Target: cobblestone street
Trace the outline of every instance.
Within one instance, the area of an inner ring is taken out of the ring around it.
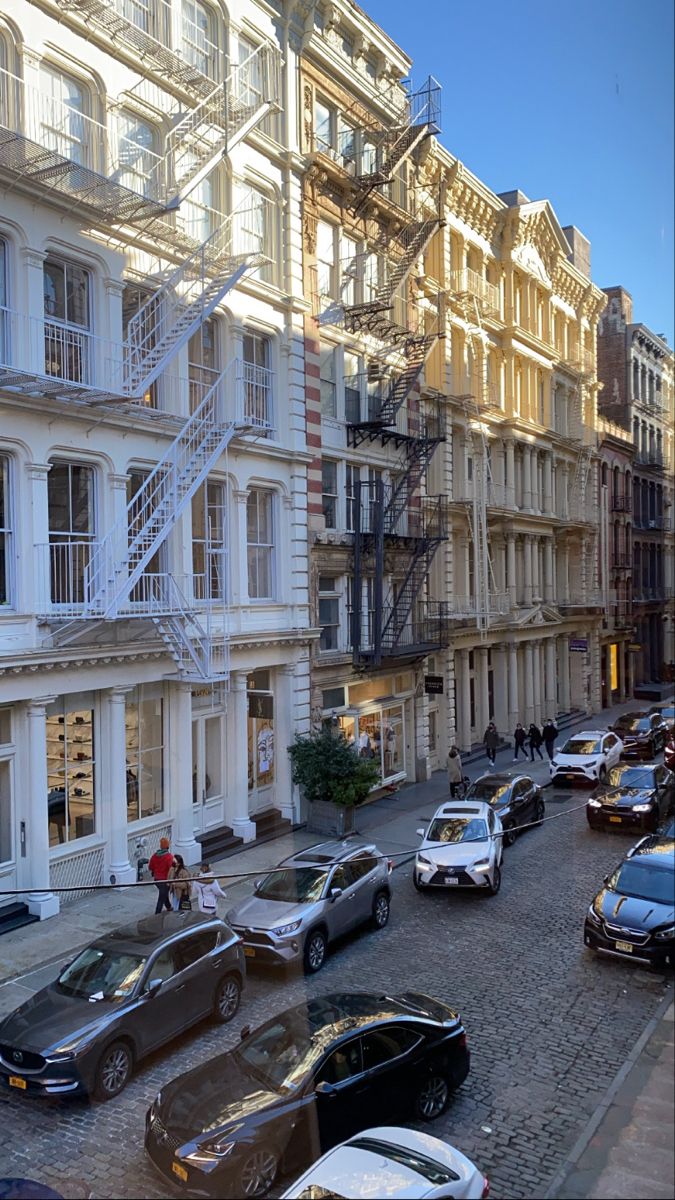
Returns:
[[[238,1041],[240,1029],[310,995],[343,988],[397,992],[413,987],[456,1005],[464,1020],[472,1055],[471,1073],[445,1115],[431,1128],[470,1155],[491,1178],[493,1197],[536,1197],[542,1194],[663,996],[669,981],[620,964],[595,961],[584,952],[581,935],[584,913],[596,885],[629,845],[623,837],[589,832],[583,811],[565,814],[583,801],[585,795],[546,791],[548,817],[557,817],[524,834],[505,854],[502,890],[497,897],[415,893],[409,862],[395,872],[391,922],[383,933],[362,932],[337,949],[319,976],[311,979],[252,973],[236,1020],[223,1029],[204,1024],[141,1067],[124,1095],[105,1106],[76,1101],[39,1101],[4,1093],[0,1098],[3,1139],[3,1175],[38,1178],[70,1197],[160,1197],[172,1194],[145,1161],[143,1146],[144,1113],[163,1082]],[[423,804],[410,818],[412,831],[434,806]]]

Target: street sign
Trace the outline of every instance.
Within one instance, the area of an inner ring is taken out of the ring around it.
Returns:
[[[588,652],[588,639],[584,638],[577,638],[579,639],[569,638],[569,648],[570,652]]]
[[[628,650],[632,652],[640,652],[643,646],[639,643],[628,643]]]
[[[428,675],[424,677],[424,686],[426,694],[443,694],[444,688],[444,681],[442,676],[436,675]]]

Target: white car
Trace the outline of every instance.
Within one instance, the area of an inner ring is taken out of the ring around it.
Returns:
[[[489,1194],[489,1182],[468,1158],[452,1147],[428,1134],[405,1128],[379,1127],[364,1131],[326,1153],[283,1194],[282,1200],[312,1200],[319,1197],[333,1197],[348,1200],[389,1200],[395,1198],[410,1200],[429,1197],[462,1200],[485,1200]]]
[[[429,887],[483,888],[494,895],[500,888],[503,841],[501,820],[486,802],[451,801],[439,807],[426,830],[418,829],[416,833],[424,839],[416,855],[413,876],[415,887],[421,891]]]
[[[595,783],[604,781],[610,769],[619,763],[624,743],[612,732],[600,730],[586,730],[572,735],[549,764],[552,781],[573,784],[577,782]]]

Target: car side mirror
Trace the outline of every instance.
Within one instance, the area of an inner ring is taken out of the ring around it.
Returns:
[[[250,1034],[251,1030],[250,1026],[248,1024],[241,1028],[240,1035],[240,1040],[245,1041]]]
[[[151,980],[147,988],[147,992],[150,998],[154,998],[158,993],[162,987],[163,981],[161,978],[156,978]]]
[[[338,898],[343,894],[343,889],[339,887],[333,887],[330,891],[330,897],[331,901],[335,901]]]
[[[424,838],[425,834],[425,832],[424,828],[418,828],[416,831],[417,836]]]
[[[262,880],[257,878],[254,882],[253,887],[255,892],[257,893],[260,889],[262,885]]]
[[[321,1081],[316,1085],[315,1090],[316,1094],[327,1097],[332,1097],[337,1094],[337,1090],[334,1085],[326,1081]]]

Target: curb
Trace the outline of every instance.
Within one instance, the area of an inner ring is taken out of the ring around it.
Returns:
[[[658,1027],[668,1009],[673,1003],[674,993],[672,986],[659,1004],[656,1012],[647,1024],[621,1067],[572,1148],[563,1165],[558,1170],[544,1196],[543,1200],[555,1200],[558,1191],[579,1161],[606,1115],[620,1088],[627,1078],[648,1042]]]

